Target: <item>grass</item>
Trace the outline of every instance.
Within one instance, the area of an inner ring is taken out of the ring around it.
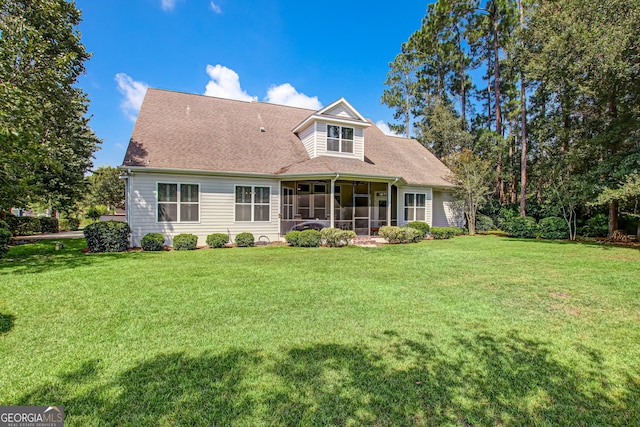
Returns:
[[[129,425],[226,425],[249,426],[340,425],[396,426],[401,425],[640,425],[640,253],[637,249],[608,247],[594,244],[523,240],[486,236],[373,248],[312,249],[281,247],[246,248],[155,253],[83,254],[84,240],[65,240],[66,248],[56,252],[51,240],[12,248],[0,266],[0,405],[65,405],[66,426]]]

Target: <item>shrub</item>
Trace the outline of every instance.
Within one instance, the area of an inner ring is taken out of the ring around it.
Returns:
[[[523,238],[535,238],[538,231],[538,226],[534,218],[530,217],[522,217],[518,216],[506,222],[503,228],[505,232],[514,237]]]
[[[319,247],[321,242],[322,238],[320,231],[311,229],[307,230],[300,231],[299,242],[299,247]]]
[[[428,234],[430,230],[430,225],[425,222],[415,221],[413,222],[408,222],[407,226],[420,231],[422,232],[422,236],[423,238]]]
[[[11,215],[6,216],[6,221],[9,226],[10,231],[15,235],[30,235],[37,234],[41,232],[41,226],[40,219],[36,217],[31,217],[27,216],[23,217],[18,217]]]
[[[392,244],[407,243],[416,242],[422,239],[423,235],[421,230],[417,230],[411,227],[383,226],[379,228],[378,234]]]
[[[254,241],[255,241],[253,234],[248,232],[245,232],[238,234],[235,239],[235,242],[238,247],[250,247],[254,245]]]
[[[76,231],[79,229],[80,223],[80,219],[76,218],[67,218],[67,219],[69,226],[69,230],[72,231]]]
[[[9,248],[9,242],[10,244],[12,238],[12,234],[10,230],[6,228],[0,228],[0,258],[1,258],[8,252]]]
[[[10,231],[10,228],[6,221],[0,220],[0,229],[5,229]]]
[[[223,233],[215,233],[207,236],[206,241],[207,245],[212,248],[221,248],[225,247],[226,243],[228,243],[229,239],[228,235]]]
[[[285,239],[291,246],[298,247],[300,246],[300,241],[299,243],[300,235],[300,231],[295,230],[289,232],[285,235]]]
[[[563,219],[558,217],[548,217],[541,219],[538,225],[539,233],[540,237],[547,239],[565,239],[569,237],[569,230],[567,222]]]
[[[498,215],[496,219],[496,223],[499,228],[506,232],[506,224],[512,220],[519,217],[519,211],[513,206],[509,207],[505,206],[500,208]]]
[[[587,237],[606,237],[608,233],[608,216],[604,214],[597,214],[592,217],[588,219],[586,223],[580,230],[580,235]]]
[[[478,215],[476,218],[476,231],[479,232],[484,233],[495,228],[495,226],[493,220],[488,216],[482,215]]]
[[[118,221],[108,221],[104,222],[99,222],[88,225],[84,230],[84,234],[89,251],[94,252],[119,252],[126,251],[129,246],[129,240],[130,228],[127,223]]]
[[[97,206],[92,206],[88,208],[86,213],[86,217],[94,221],[97,221],[100,217],[100,216],[108,214],[109,211],[107,207],[103,205],[95,205]]]
[[[58,233],[59,231],[59,223],[57,218],[49,217],[40,217],[40,223],[41,227],[40,231],[43,233]]]
[[[430,234],[434,239],[439,240],[443,240],[452,238],[456,236],[464,233],[463,229],[456,227],[431,227]]]
[[[352,239],[356,237],[355,231],[349,230],[344,230],[336,228],[324,228],[320,231],[322,239],[327,246],[332,247],[341,247],[349,244]]]
[[[198,239],[196,235],[184,233],[176,235],[173,239],[173,250],[194,250],[196,247]]]
[[[69,231],[69,224],[68,219],[61,218],[58,222],[59,224],[59,231]]]
[[[165,238],[161,233],[147,233],[141,240],[141,246],[144,251],[159,251],[163,250]]]

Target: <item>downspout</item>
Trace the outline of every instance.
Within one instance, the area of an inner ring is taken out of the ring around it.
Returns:
[[[340,175],[338,172],[335,177],[331,180],[331,184],[330,211],[330,226],[331,228],[335,228],[335,184]]]
[[[393,185],[395,185],[399,179],[400,178],[396,177],[393,183],[388,183],[387,200],[387,225],[391,226],[392,216],[392,207],[391,196],[392,192],[391,190]]]

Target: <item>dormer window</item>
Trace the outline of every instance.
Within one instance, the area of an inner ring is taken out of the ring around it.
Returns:
[[[354,129],[349,127],[344,127],[332,125],[328,125],[327,130],[327,151],[345,153],[353,153],[354,137]]]

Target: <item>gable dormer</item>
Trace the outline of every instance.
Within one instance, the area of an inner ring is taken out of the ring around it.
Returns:
[[[297,134],[303,143],[310,157],[327,156],[350,158],[364,161],[364,130],[371,125],[364,117],[343,98],[342,98],[311,115],[296,127],[293,132]]]

